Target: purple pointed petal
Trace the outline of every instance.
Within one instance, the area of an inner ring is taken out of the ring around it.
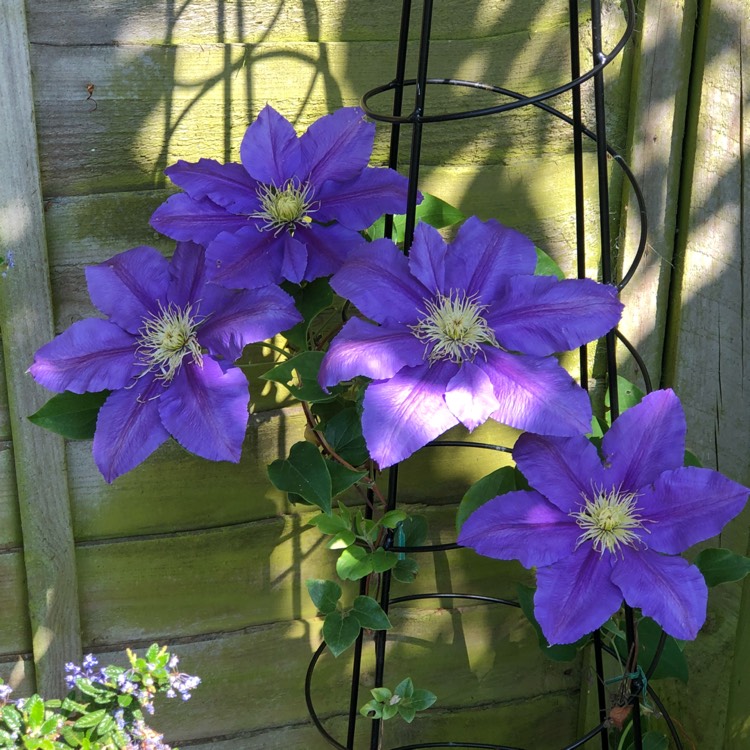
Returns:
[[[240,155],[243,166],[254,179],[265,184],[280,187],[288,180],[294,178],[305,178],[300,173],[302,153],[299,140],[292,124],[267,104],[246,131],[240,147]]]
[[[249,175],[242,165],[233,162],[222,164],[212,159],[201,159],[196,163],[189,163],[181,160],[165,169],[165,173],[173,182],[184,190],[192,199],[200,201],[205,198],[235,214],[250,214],[258,211],[260,204],[257,195],[257,184]]]
[[[97,466],[107,482],[111,483],[114,479],[136,467],[168,439],[169,434],[162,424],[158,410],[159,400],[164,391],[160,383],[146,375],[134,388],[117,390],[110,395],[99,411],[93,445],[93,456]]]
[[[568,279],[560,281],[553,277],[529,276],[517,276],[509,279],[501,294],[486,316],[489,324],[495,331],[498,341],[507,349],[542,356],[570,350],[603,336],[618,323],[623,307],[618,298],[616,289],[587,279]]]
[[[321,186],[327,180],[345,181],[356,177],[367,165],[371,155],[375,133],[375,125],[365,120],[363,111],[357,107],[340,109],[313,122],[300,139],[304,160],[312,185]]]
[[[314,219],[325,222],[335,220],[355,231],[368,228],[380,215],[404,213],[406,207],[407,179],[393,170],[386,168],[367,168],[356,178],[344,183],[332,181],[326,182],[316,194],[315,199],[320,201],[320,210],[314,215]]]
[[[454,241],[448,248],[448,265],[446,269],[445,290],[456,289],[466,290],[469,295],[478,294],[483,304],[492,304],[502,286],[510,275],[532,275],[536,266],[536,253],[532,242],[527,237],[492,220],[483,222],[475,217],[469,217],[460,228]]]
[[[407,258],[391,240],[381,239],[355,249],[342,269],[331,278],[331,286],[337,294],[352,301],[357,308],[370,319],[380,323],[391,320],[409,324],[416,323],[424,306],[424,300],[432,296],[409,271]]]
[[[492,413],[496,411],[499,406],[492,383],[484,371],[472,363],[464,362],[458,372],[449,382],[446,390],[445,399],[447,405],[450,410],[470,431],[486,421]]]
[[[708,591],[705,581],[698,568],[679,557],[664,556],[649,550],[635,550],[625,546],[622,550],[622,559],[617,559],[612,572],[612,580],[621,590],[627,603],[632,607],[640,608],[644,615],[652,618],[670,635],[678,639],[693,640],[705,621]]]
[[[250,222],[245,215],[236,215],[207,199],[196,201],[181,193],[172,196],[155,211],[150,220],[151,226],[159,232],[175,240],[190,241],[206,246],[222,232],[233,233],[248,226]]]
[[[518,559],[526,568],[549,565],[569,556],[574,550],[580,530],[574,521],[536,492],[518,491],[508,493],[490,500],[472,513],[463,524],[458,540],[461,545],[472,548],[481,555],[502,560]]]
[[[535,615],[547,640],[551,645],[571,643],[599,628],[621,606],[622,593],[611,581],[611,564],[609,555],[601,556],[588,544],[582,546],[569,557],[549,566],[537,569],[537,591],[534,598]]]
[[[590,402],[587,394],[554,359],[511,354],[497,349],[484,348],[488,363],[483,368],[493,383],[500,407],[491,418],[516,428],[544,435],[569,436],[584,434],[590,429],[592,415]]]
[[[624,491],[636,491],[654,482],[662,472],[681,467],[684,461],[686,426],[685,416],[679,400],[672,390],[660,390],[647,395],[640,403],[624,412],[615,420],[603,439],[602,452],[606,463],[610,463],[609,477],[613,486],[621,486]]]
[[[171,279],[166,300],[183,309],[188,305],[194,305],[202,299],[206,281],[205,252],[204,248],[196,244],[187,242],[179,242],[176,248],[169,267]],[[207,314],[203,310],[202,314]]]
[[[438,230],[425,223],[421,222],[416,226],[414,233],[414,240],[411,247],[408,264],[411,272],[432,294],[445,292],[446,258],[448,247]]]
[[[213,354],[218,354],[232,363],[238,358],[247,344],[262,341],[290,328],[303,319],[294,306],[293,298],[275,285],[247,291],[233,291],[211,284],[206,287],[201,307],[201,314],[207,315],[206,321],[201,325],[198,334],[198,341]]]
[[[454,373],[457,366],[439,363],[430,367],[425,365],[403,369],[390,380],[372,383],[368,386],[365,394],[362,420],[363,432],[370,455],[382,469],[401,461],[458,423],[445,404],[444,395],[447,382]]]
[[[602,465],[595,446],[583,436],[567,437],[552,437],[526,433],[520,436],[513,449],[513,458],[531,486],[540,492],[563,512],[567,514],[578,510],[585,496],[592,497],[592,487],[601,488],[605,483],[605,471]]]
[[[90,318],[75,323],[57,337],[40,348],[36,353],[29,371],[37,382],[49,389],[58,392],[67,390],[78,393],[114,390],[125,386],[143,370],[135,365],[135,338],[112,323],[100,319]]]
[[[180,444],[196,455],[212,460],[239,461],[247,426],[249,395],[247,379],[239,368],[234,367],[224,371],[217,362],[208,356],[204,356],[202,367],[192,364],[184,364],[166,391],[159,400],[159,411],[163,423]]]
[[[295,236],[306,245],[308,260],[304,280],[309,281],[324,276],[329,276],[339,271],[353,250],[358,247],[365,245],[365,241],[359,233],[338,224],[334,224],[329,226],[315,225],[297,230]]]
[[[745,506],[750,490],[712,470],[694,467],[684,467],[660,474],[652,488],[647,489],[638,500],[639,509],[646,520],[645,528],[650,534],[642,536],[648,547],[659,552],[677,554],[697,543],[718,535],[726,524],[740,513]]]
[[[282,243],[282,255],[281,274],[284,279],[294,283],[298,283],[304,278],[307,267],[308,256],[306,246],[293,237],[287,232],[282,232],[279,238]]]
[[[134,334],[142,327],[143,319],[159,312],[159,302],[165,300],[169,279],[169,262],[153,247],[141,246],[121,253],[102,263],[86,268],[86,276],[90,297],[95,306],[123,329]]]
[[[319,381],[322,387],[329,387],[360,375],[377,380],[384,380],[392,377],[404,367],[412,367],[423,363],[423,345],[409,332],[400,327],[374,325],[353,317],[344,326],[333,340],[323,361],[319,373]]]
[[[206,267],[209,281],[228,288],[243,289],[252,289],[282,282],[283,240],[272,232],[263,232],[252,226],[247,226],[234,234],[222,233],[206,248]]]

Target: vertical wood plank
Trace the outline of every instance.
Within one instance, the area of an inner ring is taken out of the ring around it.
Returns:
[[[0,149],[0,253],[5,257],[12,251],[16,263],[0,281],[0,325],[2,329],[10,412],[10,423],[15,457],[34,654],[38,689],[50,697],[64,692],[63,663],[80,656],[79,617],[75,562],[64,453],[63,440],[33,425],[25,418],[39,408],[47,397],[25,372],[35,350],[53,336],[53,327],[33,105],[27,34],[23,0],[0,0]]]
[[[627,160],[644,196],[649,228],[645,255],[632,281],[623,291],[621,297],[627,307],[620,329],[643,357],[655,387],[659,385],[666,323],[667,304],[677,217],[677,208],[688,90],[696,15],[696,0],[675,3],[671,0],[644,0],[640,5],[638,20],[639,33],[635,49]],[[619,254],[621,266],[627,271],[637,251],[641,230],[639,209],[635,194],[626,187]],[[621,356],[622,374],[630,379],[636,377],[637,368],[625,352]]]

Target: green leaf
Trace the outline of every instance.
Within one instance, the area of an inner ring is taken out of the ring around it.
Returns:
[[[545,655],[553,661],[572,661],[576,656],[579,648],[588,641],[588,635],[573,644],[556,645],[550,646],[543,633],[535,617],[533,600],[534,592],[533,588],[521,584],[517,584],[517,592],[520,606],[522,611],[536,631],[540,647]]]
[[[397,540],[396,545],[403,547],[415,547],[421,545],[427,539],[428,525],[426,517],[415,515],[411,515],[397,527]]]
[[[326,440],[333,450],[346,461],[353,466],[359,466],[369,459],[369,455],[362,432],[361,421],[356,407],[346,407],[326,422],[323,431]]]
[[[455,225],[467,218],[458,209],[444,201],[430,194],[423,193],[423,199],[416,209],[416,219],[439,229]],[[404,242],[405,220],[405,215],[394,215],[393,242],[400,243]],[[381,216],[367,231],[368,236],[372,239],[384,238],[385,219]]]
[[[401,718],[408,723],[411,723],[414,719],[416,715],[416,710],[413,706],[409,705],[396,704],[397,711]]]
[[[654,731],[650,731],[643,735],[642,736],[642,746],[643,750],[668,750],[669,746],[669,739],[664,735]],[[635,746],[634,741],[628,746],[628,750],[634,750]]]
[[[371,555],[373,570],[377,573],[381,573],[391,569],[398,563],[398,556],[396,553],[388,551],[379,546]]]
[[[623,377],[618,375],[617,378],[617,386],[619,409],[620,413],[638,404],[646,394],[641,389]],[[607,409],[606,419],[607,423],[611,425],[611,410],[609,390],[608,388],[605,394],[605,405]]]
[[[304,320],[283,334],[287,341],[295,348],[302,351],[308,348],[307,334],[311,324],[316,316],[331,305],[333,301],[333,294],[327,279],[320,278],[301,286],[289,284],[284,285],[286,291],[291,292],[297,308]]]
[[[52,397],[46,404],[27,418],[34,424],[59,434],[71,440],[84,440],[93,438],[98,412],[104,402],[109,395],[111,391],[77,394],[66,391]]]
[[[537,261],[534,274],[540,276],[554,276],[561,280],[565,278],[564,274],[557,263],[544,251],[537,247],[535,247],[537,257]]]
[[[391,690],[385,687],[376,687],[371,690],[371,694],[376,701],[383,703],[389,702],[392,697],[392,693]]]
[[[349,529],[340,531],[336,534],[327,542],[326,547],[330,549],[344,549],[352,545],[356,542],[357,536]]]
[[[304,351],[285,361],[278,364],[260,377],[284,385],[296,399],[312,403],[330,401],[336,398],[336,393],[327,393],[318,385],[317,377],[321,362],[324,356],[324,352],[316,351]]]
[[[361,628],[359,620],[351,613],[343,613],[339,611],[333,611],[326,616],[323,627],[323,638],[334,656],[336,657],[352,645],[359,635]]]
[[[332,490],[332,498],[343,492],[365,476],[367,471],[353,471],[334,460],[325,460],[325,465],[330,475]]]
[[[97,726],[107,714],[107,709],[100,709],[85,715],[75,722],[74,728],[79,729],[89,728]]]
[[[482,478],[472,485],[462,498],[457,510],[456,523],[457,531],[460,531],[463,524],[470,514],[486,502],[495,497],[516,490],[516,475],[513,467],[507,466],[499,469]]]
[[[299,495],[309,502],[321,508],[325,513],[330,514],[332,497],[332,481],[325,460],[315,446],[305,441],[296,443],[292,446],[288,459],[277,459],[268,466],[268,475],[272,483],[280,490]]]
[[[371,700],[360,708],[360,714],[371,719],[378,719],[382,717],[382,704],[376,700]]]
[[[418,571],[418,563],[412,558],[405,558],[399,559],[392,571],[392,576],[398,581],[404,583],[413,583],[416,578]]]
[[[26,702],[24,709],[28,716],[28,725],[31,730],[35,731],[39,729],[44,721],[45,709],[44,702],[40,696],[35,694]]]
[[[350,614],[357,619],[360,625],[364,628],[375,630],[386,630],[390,628],[391,624],[389,618],[377,602],[372,597],[360,595],[355,598],[353,604]]]
[[[325,615],[327,615],[336,609],[339,600],[342,595],[342,590],[338,584],[332,581],[321,579],[309,579],[305,582],[310,596],[318,611]]]
[[[698,456],[690,450],[686,449],[684,455],[684,465],[702,468],[703,464]]]
[[[399,683],[396,687],[394,691],[395,694],[404,698],[411,698],[414,692],[413,682],[411,678],[407,677]]]
[[[393,705],[388,704],[382,706],[382,716],[383,720],[387,720],[392,718],[398,714],[398,704]]]
[[[714,586],[724,583],[738,581],[745,577],[750,571],[750,558],[736,554],[730,550],[722,548],[711,548],[701,551],[694,562],[703,575],[708,586]]]
[[[651,679],[677,678],[686,684],[688,680],[688,665],[684,655],[677,642],[673,637],[668,636],[656,668]],[[639,662],[646,670],[650,665],[663,631],[658,624],[649,618],[644,618],[638,624],[639,656]],[[623,653],[626,647],[625,642],[621,641]]]
[[[102,720],[97,727],[97,732],[100,737],[105,737],[113,732],[116,728],[116,724],[115,720],[111,715],[107,714]]]
[[[414,709],[418,711],[425,710],[434,704],[438,697],[430,691],[423,689],[416,689],[411,698],[411,704]]]
[[[391,510],[383,515],[383,516],[380,520],[380,525],[386,528],[395,529],[398,524],[404,521],[408,518],[408,514],[402,510]]]
[[[336,564],[336,571],[340,578],[344,580],[358,580],[373,572],[372,556],[364,548],[357,546],[350,546],[342,552]]]
[[[344,530],[350,529],[350,521],[335,513],[331,515],[321,513],[308,521],[309,525],[316,526],[321,533],[326,534],[336,534]]]
[[[13,732],[20,731],[22,724],[22,716],[13,705],[6,705],[2,707],[2,718],[7,727]]]

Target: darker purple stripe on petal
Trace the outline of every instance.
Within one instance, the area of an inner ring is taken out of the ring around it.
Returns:
[[[235,233],[222,233],[207,247],[206,256],[208,278],[212,282],[228,288],[241,289],[252,289],[282,282],[283,240],[271,232],[260,231],[255,226],[248,226]]]
[[[240,155],[243,166],[254,179],[265,184],[280,187],[291,178],[305,179],[306,175],[301,174],[302,151],[293,125],[268,104],[261,111],[256,119],[248,128],[243,138],[240,148]]]

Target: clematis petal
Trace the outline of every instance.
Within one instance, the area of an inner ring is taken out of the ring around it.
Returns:
[[[469,217],[459,229],[455,239],[448,248],[446,262],[445,291],[452,289],[465,290],[468,295],[477,295],[484,304],[493,303],[501,286],[509,276],[521,274],[533,275],[536,264],[536,252],[530,239],[492,219],[484,223],[475,217]]]
[[[503,560],[518,559],[526,568],[549,565],[571,555],[574,550],[580,530],[574,521],[549,502],[539,492],[515,491],[492,499],[475,510],[465,521],[458,536],[459,544],[473,549],[481,555]]]
[[[293,237],[287,232],[283,232],[279,238],[281,245],[282,258],[281,269],[282,278],[297,284],[304,278],[307,267],[308,256],[306,246]]]
[[[241,164],[231,162],[223,164],[211,159],[201,159],[196,163],[190,163],[180,160],[163,170],[174,184],[178,185],[194,200],[208,199],[232,213],[249,215],[259,210],[260,203],[257,196],[257,184]]]
[[[662,472],[681,467],[684,461],[686,426],[685,416],[679,400],[671,389],[651,392],[638,404],[624,412],[616,419],[602,440],[602,452],[605,462],[610,464],[609,477],[613,486],[621,486],[624,491],[636,491],[654,482]]]
[[[404,213],[406,207],[407,179],[393,170],[386,168],[367,168],[356,177],[346,182],[327,181],[314,196],[320,203],[320,209],[315,215],[316,220],[324,222],[334,220],[353,230],[362,230],[368,228],[380,215]]]
[[[421,221],[416,227],[414,233],[414,240],[411,248],[408,262],[411,273],[433,294],[440,292],[450,291],[445,289],[446,259],[448,247],[438,230]]]
[[[204,248],[196,244],[188,242],[178,242],[173,256],[169,265],[169,270],[171,278],[167,295],[167,301],[183,309],[188,305],[194,305],[202,299],[206,281],[205,254]]]
[[[507,349],[542,356],[573,349],[604,335],[618,323],[623,306],[614,287],[596,283],[589,279],[567,279],[560,281],[553,277],[533,276],[516,276],[509,279],[487,315],[487,321],[495,331],[498,341]]]
[[[158,313],[160,301],[164,302],[169,282],[169,263],[154,247],[140,246],[121,253],[100,264],[87,267],[85,272],[90,296],[94,305],[115,323],[128,332],[135,334],[141,327],[145,318]]]
[[[163,393],[162,385],[149,376],[144,376],[133,389],[119,389],[109,396],[99,411],[93,443],[93,456],[96,464],[106,481],[110,483],[119,476],[133,469],[169,438],[169,434],[162,424],[158,409],[159,396]]]
[[[75,322],[64,332],[38,350],[29,371],[37,382],[49,389],[58,392],[67,390],[76,393],[121,389],[141,373],[142,369],[135,364],[135,338],[111,322],[94,318]]]
[[[180,193],[170,197],[151,215],[150,224],[155,230],[175,240],[190,241],[206,246],[222,232],[234,233],[243,228],[248,227],[248,219],[243,215],[236,215],[207,199],[197,201],[184,194]]]
[[[497,349],[484,348],[487,359],[486,367],[480,363],[493,384],[500,407],[491,418],[516,428],[544,435],[571,436],[588,432],[591,424],[591,405],[587,394],[554,359],[511,354]]]
[[[661,555],[650,550],[635,550],[627,547],[622,549],[622,558],[616,561],[612,573],[612,580],[621,590],[627,603],[632,607],[640,608],[643,614],[653,619],[670,635],[679,639],[694,640],[705,620],[708,594],[705,581],[698,568],[679,557]]]
[[[376,380],[384,380],[392,377],[404,367],[412,367],[423,363],[423,345],[409,332],[400,327],[384,325],[376,326],[356,318],[351,318],[333,340],[323,360],[319,373],[319,383],[325,388],[361,375]]]
[[[206,249],[206,257],[207,273],[209,281],[228,288],[243,289],[252,289],[282,282],[283,239],[270,232],[262,232],[253,226],[248,226],[235,233],[221,233]]]
[[[299,178],[302,160],[302,151],[293,125],[267,104],[261,111],[254,122],[248,128],[239,147],[242,164],[253,179],[266,184],[281,187],[288,179]]]
[[[368,386],[364,397],[362,423],[364,436],[370,455],[383,469],[406,458],[459,422],[446,406],[443,396],[447,383],[455,372],[456,365],[439,363],[432,366],[423,365],[405,368],[389,380],[374,382]]]
[[[231,291],[214,284],[206,285],[200,311],[207,317],[198,330],[198,341],[212,353],[220,355],[230,362],[237,360],[247,344],[262,341],[290,328],[303,319],[295,307],[293,298],[278,287],[274,285],[247,291]]]
[[[354,248],[366,245],[365,241],[359,233],[338,224],[333,224],[328,226],[316,225],[298,229],[295,233],[295,237],[304,244],[307,250],[308,261],[303,280],[309,281],[324,276],[329,276],[339,271]]]
[[[747,502],[749,489],[712,470],[694,467],[684,467],[662,473],[653,485],[638,500],[639,510],[648,522],[645,528],[651,533],[643,539],[651,549],[670,554],[677,554],[697,543],[717,535],[727,523],[741,512]]]
[[[621,590],[611,582],[611,562],[609,554],[602,556],[589,545],[583,545],[570,556],[552,565],[537,569],[537,591],[534,598],[535,615],[547,640],[551,645],[572,643],[600,627],[622,604]]]
[[[305,166],[312,184],[321,187],[326,180],[346,181],[357,177],[367,165],[371,155],[375,134],[375,124],[365,120],[363,111],[359,107],[342,108],[315,121],[300,138],[300,142]]]
[[[181,445],[196,455],[212,460],[239,461],[247,426],[249,395],[247,379],[239,368],[233,367],[224,371],[214,359],[204,355],[202,366],[184,365],[159,400],[159,412],[164,425]]]
[[[567,514],[578,510],[584,496],[591,496],[593,487],[599,488],[604,485],[604,471],[595,446],[583,436],[567,437],[554,437],[537,435],[527,432],[520,436],[513,449],[513,458],[531,486],[537,490],[562,511]]]
[[[409,272],[407,258],[390,239],[380,239],[354,249],[345,265],[331,278],[331,286],[339,295],[348,299],[367,317],[379,323],[389,320],[405,323],[417,323],[419,312],[424,306],[424,300],[432,295]]]
[[[446,403],[451,412],[471,431],[488,419],[491,413],[497,410],[500,406],[494,394],[493,384],[483,370],[470,362],[464,362],[457,373],[448,383],[445,396]]]

